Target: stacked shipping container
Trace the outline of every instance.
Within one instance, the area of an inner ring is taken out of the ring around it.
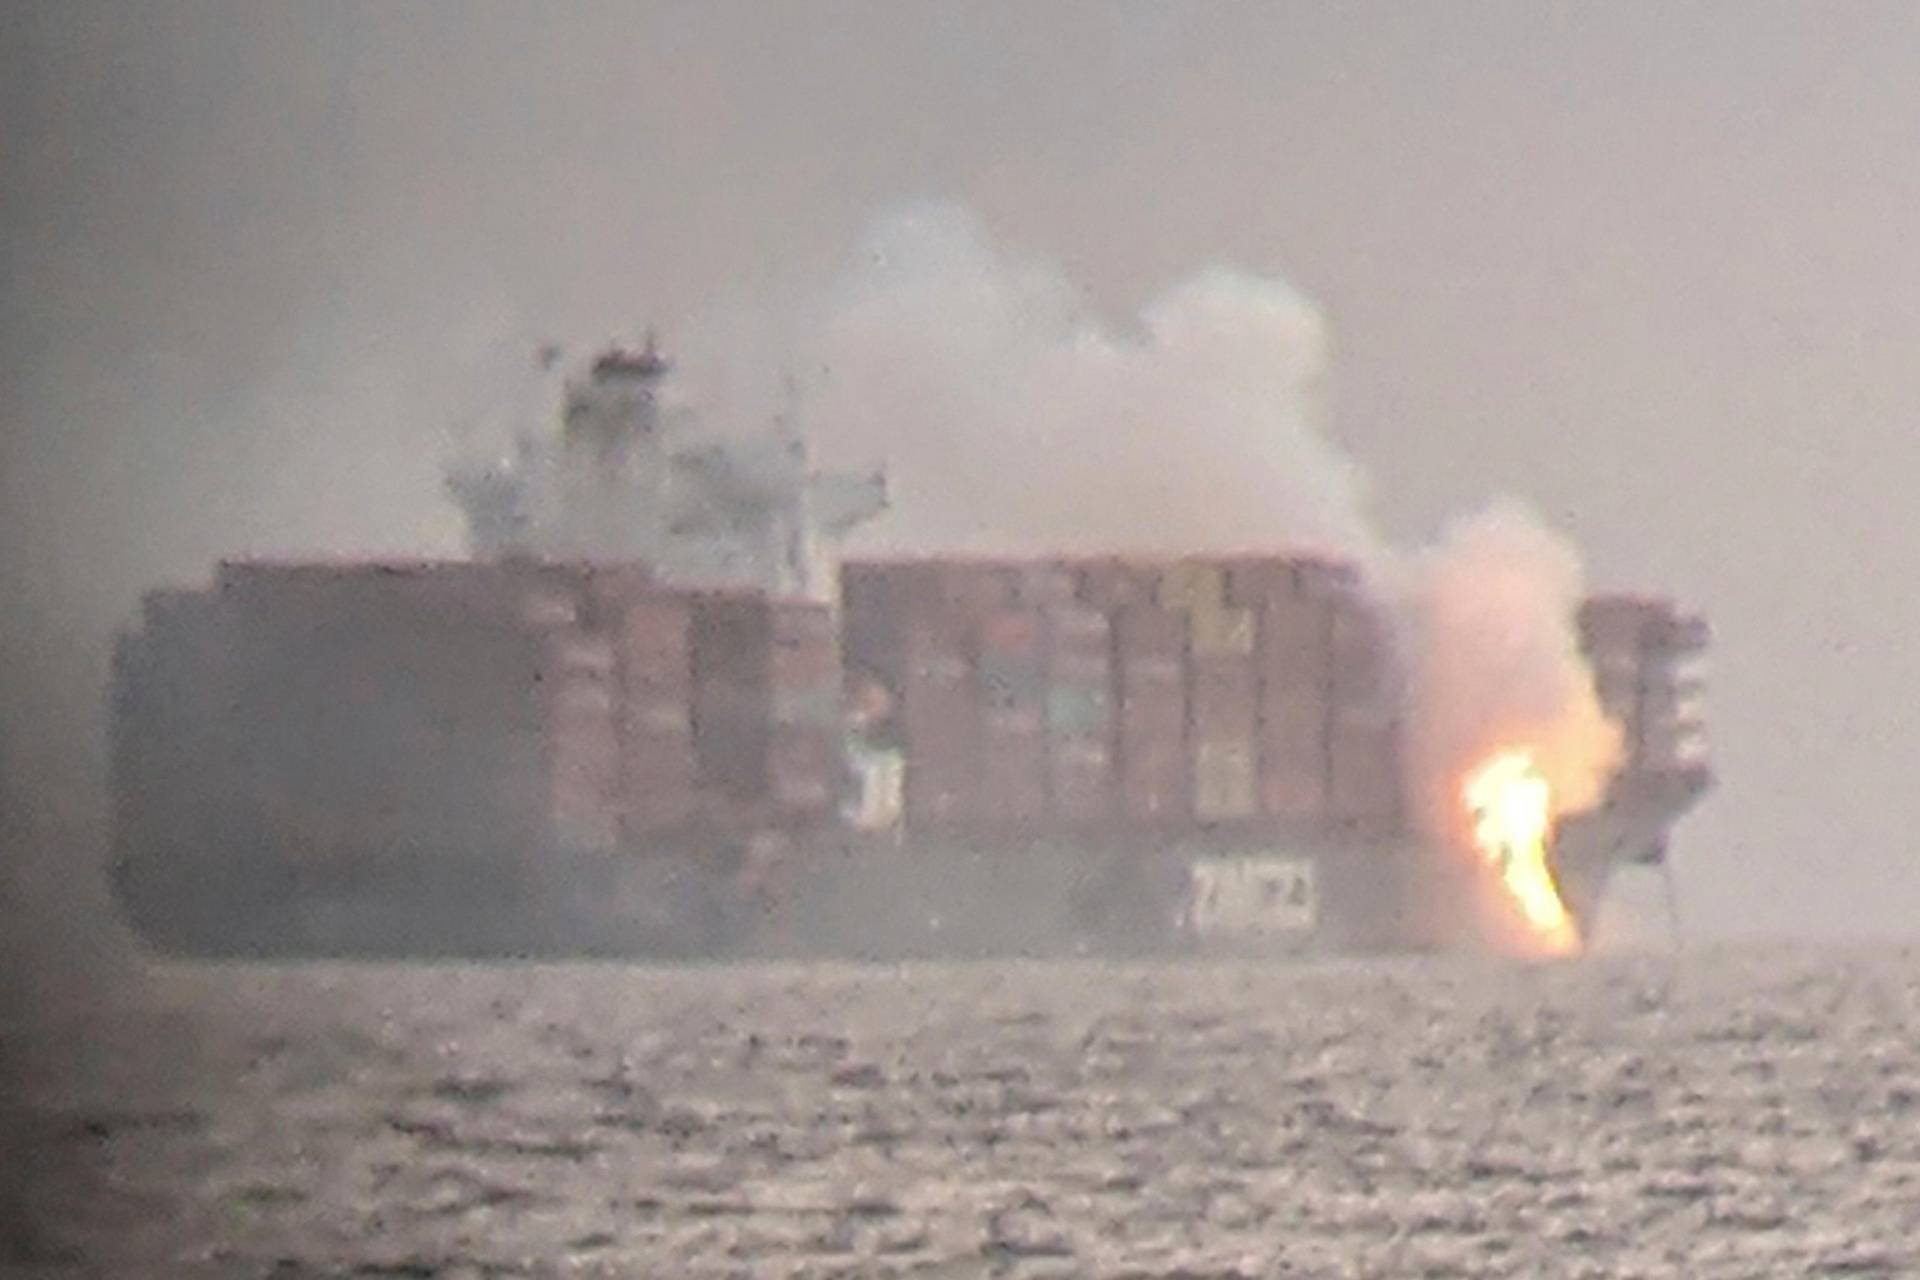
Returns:
[[[1189,714],[1193,815],[1204,822],[1250,818],[1257,812],[1256,739],[1259,718],[1258,685],[1254,660],[1256,613],[1228,604],[1225,566],[1216,563],[1188,561],[1163,571],[1159,595],[1164,606],[1185,615],[1189,639]]]
[[[223,565],[213,591],[150,596],[141,633],[124,641],[121,661],[141,674],[118,683],[137,698],[117,761],[143,831],[176,831],[179,843],[237,832],[240,844],[271,844],[305,860],[496,849],[528,853],[550,844],[602,850],[714,821],[806,823],[830,814],[836,793],[839,664],[832,613],[823,605],[659,590],[638,570],[510,563],[495,565]],[[151,742],[168,744],[193,768],[175,779]]]
[[[621,602],[615,624],[620,662],[620,725],[621,813],[624,829],[636,837],[678,829],[692,820],[698,808],[699,773],[694,744],[694,708],[693,613],[690,601],[679,595],[658,594]]]
[[[1113,629],[1110,618],[1099,610],[1068,601],[1048,605],[1045,617],[1049,659],[1046,669],[1046,781],[1056,814],[1067,823],[1097,822],[1113,812],[1114,800]]]
[[[1701,700],[1704,682],[1699,658],[1710,637],[1702,619],[1678,612],[1670,602],[1653,598],[1615,595],[1590,598],[1582,607],[1579,619],[1583,645],[1593,666],[1597,694],[1604,710],[1623,727],[1628,771],[1648,775],[1704,777],[1710,767]]]
[[[1117,743],[1122,814],[1131,819],[1150,821],[1178,821],[1190,814],[1190,774],[1187,738],[1186,627],[1179,613],[1147,602],[1123,605],[1114,615],[1119,715]]]
[[[1177,560],[930,560],[847,564],[840,617],[820,604],[661,589],[638,570],[544,565],[223,566],[215,592],[156,594],[118,660],[143,675],[118,682],[144,700],[135,731],[116,740],[116,768],[144,782],[115,788],[148,828],[191,839],[194,821],[281,834],[305,856],[483,843],[639,846],[697,828],[792,827],[829,820],[839,793],[842,673],[883,686],[884,731],[906,754],[905,820],[909,826],[1043,831],[1115,824],[1174,828],[1269,821],[1374,835],[1402,824],[1402,711],[1389,628],[1343,566],[1273,556]],[[1706,628],[1660,601],[1602,596],[1582,609],[1581,624],[1603,706],[1626,727],[1633,769],[1672,776],[1705,769],[1693,660]],[[206,769],[171,768],[159,744],[173,742]]]
[[[929,560],[848,564],[843,575],[848,659],[891,691],[908,764],[908,821],[920,824],[1227,824],[1268,819],[1389,829],[1400,820],[1399,712],[1385,625],[1361,606],[1350,572],[1336,566],[1275,558],[1237,557],[1156,562],[1135,560]]]
[[[692,710],[699,774],[716,792],[711,801],[750,807],[765,805],[784,818],[803,820],[823,816],[833,807],[836,773],[839,688],[839,661],[831,614],[824,606],[798,601],[777,601],[755,594],[693,596],[686,603],[693,621],[694,687]]]

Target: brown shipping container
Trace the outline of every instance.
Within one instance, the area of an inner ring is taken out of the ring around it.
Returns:
[[[1349,562],[1297,556],[1293,561],[1297,598],[1325,598],[1349,592],[1360,586],[1361,577],[1356,566]]]
[[[899,639],[891,666],[898,703],[897,720],[905,740],[907,758],[906,803],[909,820],[943,824],[967,821],[977,812],[980,787],[981,699],[972,657],[977,626],[945,598],[925,600],[907,596],[911,611],[890,620]]]
[[[1136,606],[1119,610],[1114,617],[1116,648],[1122,692],[1141,686],[1155,686],[1178,689],[1182,686],[1182,669],[1186,654],[1186,618],[1178,612],[1147,606]]]
[[[683,596],[662,596],[627,603],[619,620],[618,650],[623,681],[629,689],[654,686],[675,690],[692,689],[692,601]]]
[[[604,620],[619,621],[631,603],[663,594],[667,591],[645,565],[625,564],[592,566],[587,569],[581,589],[586,612],[596,621]]]
[[[621,713],[620,730],[622,802],[620,807],[630,831],[652,832],[679,827],[694,818],[698,808],[699,773],[694,746],[691,687],[670,688],[663,682],[629,690]]]
[[[618,835],[619,747],[611,717],[578,715],[556,718],[549,731],[552,778],[552,817],[555,833],[565,842],[599,848],[610,846]]]
[[[693,820],[698,810],[699,774],[694,746],[693,600],[685,594],[661,592],[627,597],[619,602],[617,616],[620,683],[619,722],[622,760],[620,808],[624,829],[638,837],[680,827]]]
[[[831,731],[837,730],[840,719],[841,682],[840,657],[831,613],[823,606],[795,602],[778,605],[773,615],[773,644],[768,675],[772,702],[770,713],[775,724],[789,726],[807,725]]]
[[[1076,601],[1078,593],[1077,573],[1069,561],[1055,560],[1021,565],[1014,571],[1012,601],[1016,604],[1027,608],[1048,609],[1071,605]]]
[[[1254,816],[1257,811],[1254,745],[1248,738],[1221,741],[1196,741],[1193,754],[1194,778],[1193,805],[1196,818],[1204,822],[1242,819]]]
[[[1189,814],[1189,772],[1182,719],[1171,709],[1158,714],[1148,714],[1137,701],[1123,711],[1120,744],[1122,808],[1131,816],[1147,819],[1170,820]]]
[[[1160,570],[1156,565],[1116,558],[1082,562],[1077,569],[1079,599],[1091,607],[1108,613],[1134,606],[1150,606],[1155,602]]]
[[[1016,571],[1007,563],[989,560],[945,561],[938,566],[941,598],[952,613],[962,619],[977,618],[1015,604]]]
[[[1332,614],[1325,597],[1298,597],[1293,600],[1272,602],[1260,617],[1256,656],[1262,687],[1270,695],[1280,690],[1305,692],[1325,699],[1331,679]]]
[[[1043,657],[1042,614],[1032,608],[1004,607],[988,611],[980,618],[977,696],[981,714],[979,819],[990,823],[1033,822],[1046,811],[1046,690]]]
[[[1048,639],[1048,677],[1055,683],[1106,683],[1111,678],[1113,635],[1109,617],[1101,610],[1070,604],[1049,606],[1044,615]]]
[[[1051,811],[1062,820],[1074,823],[1097,822],[1114,816],[1114,783],[1113,762],[1115,737],[1112,624],[1103,612],[1083,606],[1062,603],[1047,610],[1046,629],[1049,636],[1046,692],[1047,773]]]
[[[538,680],[545,702],[544,724],[551,781],[550,822],[554,836],[565,843],[596,848],[610,847],[618,835],[622,767],[618,727],[619,698],[615,680],[616,646],[611,636],[577,625],[540,627]]]
[[[1186,619],[1178,612],[1146,606],[1130,606],[1115,614],[1120,718],[1118,770],[1122,807],[1129,816],[1154,820],[1173,820],[1190,815],[1190,775],[1186,739],[1188,713],[1185,675]]]
[[[769,799],[777,808],[791,813],[817,816],[825,814],[833,807],[836,771],[836,753],[834,737],[828,729],[814,726],[776,727],[769,743]]]
[[[1034,822],[1046,812],[1047,744],[1042,724],[1037,718],[1029,722],[991,721],[981,758],[980,820],[993,823]]]
[[[1329,711],[1324,697],[1317,691],[1306,688],[1269,690],[1262,701],[1258,759],[1260,808],[1265,814],[1295,820],[1319,819],[1326,814],[1328,773],[1327,746]]]
[[[1398,829],[1402,812],[1402,764],[1399,725],[1369,721],[1350,722],[1336,717],[1331,726],[1329,743],[1331,786],[1329,806],[1336,821],[1371,832],[1386,832]]]
[[[799,684],[811,681],[829,683],[838,680],[839,648],[833,614],[827,606],[806,601],[781,601],[770,604],[770,615],[772,672],[775,683]]]
[[[1258,682],[1252,662],[1249,658],[1224,656],[1203,657],[1196,654],[1192,663],[1191,705],[1194,735],[1197,740],[1216,742],[1239,742],[1251,746],[1259,716]]]
[[[954,751],[950,745],[942,749],[922,749],[908,751],[905,784],[905,804],[909,821],[942,824],[965,822],[977,813],[980,784],[978,756],[970,751]]]
[[[1273,601],[1291,599],[1297,591],[1293,561],[1280,557],[1235,557],[1225,562],[1227,604],[1259,614]]]
[[[1123,693],[1119,721],[1117,769],[1123,809],[1134,816],[1172,818],[1187,810],[1189,774],[1186,741],[1187,719],[1184,690],[1178,686],[1138,685]]]
[[[1112,749],[1104,736],[1056,737],[1049,740],[1049,785],[1053,812],[1063,820],[1080,823],[1105,821],[1114,815],[1114,778]]]
[[[1682,614],[1670,608],[1649,626],[1645,639],[1647,649],[1666,654],[1694,653],[1705,649],[1711,642],[1711,628],[1704,618],[1697,615]]]
[[[1040,613],[1032,610],[997,610],[983,617],[979,631],[977,672],[983,705],[990,709],[1032,706],[1037,710],[1044,698],[1045,674]]]
[[[979,788],[980,706],[967,663],[953,655],[915,659],[901,690],[897,721],[903,735],[907,759],[906,803],[909,820],[949,823],[965,820],[975,811]]]
[[[695,604],[693,621],[694,743],[701,784],[745,803],[767,800],[781,807],[820,808],[822,790],[831,785],[831,757],[820,744],[837,729],[838,664],[830,613],[821,606],[799,601],[773,601],[753,593],[702,595]],[[817,758],[813,765],[798,764],[802,757]]]
[[[1249,610],[1221,607],[1194,611],[1192,618],[1192,647],[1195,654],[1213,657],[1229,657],[1250,658],[1256,645],[1256,615]]]
[[[1390,693],[1389,683],[1392,659],[1390,630],[1384,616],[1366,600],[1350,595],[1335,597],[1332,604],[1330,642],[1333,697],[1338,708],[1377,703]]]
[[[699,798],[695,780],[696,766],[690,750],[673,744],[650,744],[636,751],[629,743],[619,806],[624,829],[638,836],[674,830],[692,821],[699,811]]]
[[[1225,570],[1218,564],[1208,560],[1184,559],[1168,564],[1160,573],[1155,602],[1163,608],[1187,612],[1200,612],[1224,607],[1225,598]]]

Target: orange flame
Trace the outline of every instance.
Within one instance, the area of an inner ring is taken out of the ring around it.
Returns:
[[[1498,873],[1506,890],[1541,946],[1553,955],[1569,952],[1578,946],[1577,934],[1548,864],[1547,853],[1553,822],[1553,790],[1528,750],[1502,750],[1468,776],[1461,794],[1473,822],[1473,840],[1482,855]]]

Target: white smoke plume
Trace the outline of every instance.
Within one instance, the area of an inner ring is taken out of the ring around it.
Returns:
[[[1464,822],[1460,801],[1463,771],[1503,749],[1527,749],[1551,788],[1555,808],[1562,813],[1583,812],[1597,803],[1621,756],[1621,733],[1600,707],[1589,667],[1578,646],[1574,619],[1583,591],[1578,554],[1523,504],[1505,500],[1452,524],[1435,546],[1400,557],[1392,574],[1410,695],[1408,748],[1414,811],[1429,829],[1458,839]]]
[[[863,538],[867,549],[1038,553],[1110,550],[1161,552],[1286,545],[1358,557],[1372,553],[1360,472],[1315,429],[1314,417],[1326,355],[1320,312],[1283,281],[1215,270],[1194,277],[1151,304],[1125,332],[1089,314],[1060,270],[998,252],[969,217],[945,205],[920,205],[881,221],[864,240],[853,268],[822,298],[794,310],[773,365],[799,384],[801,417],[819,454],[837,466],[887,465],[895,510]],[[769,327],[763,319],[725,325],[687,352],[688,398],[704,408],[720,400],[750,414],[762,411],[768,392],[743,395],[739,362],[726,356],[743,334],[767,343]]]

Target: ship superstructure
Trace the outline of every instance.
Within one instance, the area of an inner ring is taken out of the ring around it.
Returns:
[[[758,432],[733,438],[710,431],[694,409],[671,406],[663,392],[672,367],[650,336],[643,348],[611,347],[594,359],[585,375],[568,382],[557,431],[519,436],[508,458],[465,463],[450,474],[447,488],[466,516],[475,555],[486,560],[511,555],[540,560],[647,564],[660,581],[677,585],[755,589],[782,595],[818,596],[830,591],[834,547],[849,531],[885,510],[887,498],[883,475],[816,471],[806,440],[791,414],[780,415]]]

